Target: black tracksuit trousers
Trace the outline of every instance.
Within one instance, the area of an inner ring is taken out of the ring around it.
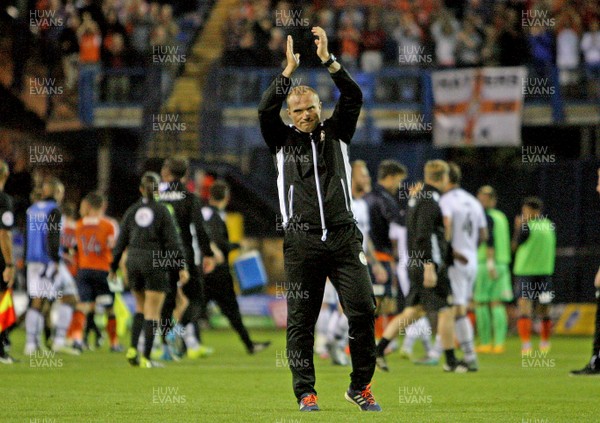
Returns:
[[[205,276],[205,298],[206,302],[214,300],[220,308],[222,313],[226,316],[234,330],[236,331],[248,351],[251,352],[253,348],[253,343],[246,328],[243,323],[242,318],[234,289],[234,283],[229,268],[228,264],[217,265],[214,271]]]
[[[288,315],[287,320],[287,359],[293,378],[293,390],[298,401],[303,393],[315,393],[315,373],[313,360],[314,332],[316,322],[321,308],[326,278],[328,277],[338,293],[341,304],[349,322],[349,343],[352,363],[351,384],[352,389],[362,389],[370,383],[375,369],[376,350],[374,334],[374,322],[375,300],[366,262],[362,248],[362,235],[354,223],[329,229],[326,241],[321,241],[322,231],[287,231],[284,240],[284,262],[286,277]]]

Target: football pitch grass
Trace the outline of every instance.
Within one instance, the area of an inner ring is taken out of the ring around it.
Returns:
[[[229,330],[205,331],[204,342],[216,349],[215,355],[209,358],[168,363],[166,368],[154,369],[131,368],[122,353],[109,353],[107,347],[76,357],[46,352],[31,357],[22,355],[24,332],[19,329],[12,334],[14,356],[22,361],[13,365],[0,365],[0,381],[3,408],[0,421],[37,423],[86,422],[366,422],[600,422],[598,398],[600,391],[600,377],[570,377],[569,370],[583,367],[590,354],[591,338],[554,337],[551,351],[545,356],[537,352],[522,359],[517,338],[510,338],[506,354],[480,356],[480,372],[465,374],[444,374],[441,366],[431,367],[416,366],[395,353],[388,356],[391,373],[376,371],[373,381],[373,394],[384,410],[380,413],[365,413],[343,399],[349,382],[349,367],[333,367],[329,361],[315,358],[320,412],[300,414],[291,390],[291,376],[285,360],[285,333],[281,331],[251,331],[256,340],[273,340],[271,347],[255,356],[248,356],[237,336]]]

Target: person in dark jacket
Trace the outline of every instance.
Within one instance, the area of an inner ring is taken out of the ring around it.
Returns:
[[[405,179],[407,172],[406,168],[398,162],[391,160],[385,160],[380,163],[378,170],[378,180],[371,191],[364,197],[369,207],[370,223],[370,234],[375,250],[375,257],[384,267],[388,274],[388,278],[384,284],[376,285],[374,288],[379,308],[381,300],[385,297],[391,298],[393,281],[396,270],[395,264],[398,260],[398,250],[397,241],[390,238],[390,228],[393,223],[400,224],[401,214],[398,196],[398,192],[401,181]],[[382,314],[388,314],[384,311],[377,310]]]
[[[121,257],[127,247],[128,255],[126,265],[129,283],[136,300],[136,312],[134,316],[131,337],[131,345],[125,356],[131,365],[145,368],[160,367],[157,363],[152,362],[150,358],[154,337],[158,330],[161,309],[167,292],[169,291],[168,272],[170,268],[178,269],[180,283],[185,284],[189,278],[182,242],[173,217],[165,205],[156,201],[160,180],[156,173],[146,172],[142,177],[140,184],[141,199],[128,208],[121,223],[121,231],[113,252],[113,260],[108,278],[114,282]],[[143,328],[145,340],[143,357],[138,358],[137,345]]]
[[[341,94],[330,119],[321,120],[321,103],[315,90],[307,86],[292,86],[292,75],[299,65],[299,54],[294,54],[293,39],[288,35],[286,56],[287,64],[281,75],[277,76],[263,95],[258,109],[261,132],[275,160],[281,217],[284,229],[284,263],[287,282],[287,356],[293,379],[293,389],[301,411],[318,411],[313,358],[315,324],[321,308],[326,279],[329,278],[338,292],[342,306],[349,322],[349,341],[353,369],[350,386],[345,395],[345,399],[366,411],[381,411],[370,390],[371,379],[375,369],[374,315],[375,301],[362,244],[362,237],[351,210],[351,169],[348,150],[362,106],[362,93],[359,87],[328,50],[327,35],[321,27],[312,27],[312,32],[317,49],[317,55],[330,74]],[[279,116],[283,100],[287,101],[287,112],[293,123],[287,126]]]
[[[205,290],[205,297],[206,301],[214,300],[220,308],[222,313],[227,317],[231,325],[237,332],[245,346],[248,353],[253,354],[261,351],[269,346],[271,342],[253,342],[250,337],[243,323],[235,293],[233,280],[230,273],[228,257],[232,250],[239,248],[239,244],[231,243],[224,218],[226,208],[230,199],[229,187],[224,181],[216,181],[210,188],[209,205],[203,208],[202,212],[206,222],[206,228],[221,261],[212,273],[206,275]]]
[[[385,349],[401,330],[429,312],[436,313],[438,319],[437,330],[440,336],[446,359],[443,371],[462,373],[469,371],[467,364],[456,359],[454,353],[454,316],[452,306],[452,295],[447,272],[448,265],[452,262],[452,250],[445,233],[443,217],[439,202],[441,195],[449,181],[449,166],[445,161],[433,160],[426,163],[424,173],[425,186],[409,200],[407,216],[408,258],[409,277],[411,285],[406,300],[406,307],[402,313],[394,318],[385,329],[382,338],[377,346],[377,365],[384,371],[388,370],[384,355]]]
[[[182,291],[179,295],[183,295],[190,301],[182,316],[178,326],[173,331],[172,335],[181,335],[186,345],[188,359],[208,356],[212,353],[212,349],[201,344],[198,322],[200,318],[204,301],[202,273],[195,264],[194,257],[192,225],[195,232],[201,254],[202,269],[206,273],[210,273],[215,267],[214,255],[211,249],[210,239],[204,228],[205,223],[202,215],[200,199],[188,191],[182,181],[186,176],[188,168],[187,160],[171,158],[164,161],[161,171],[162,184],[159,194],[159,200],[172,210],[179,233],[182,239],[184,251],[184,257],[190,276],[189,282],[182,287],[178,287],[179,277],[177,269],[169,269],[170,290],[162,307],[161,321],[163,341],[174,341],[175,336],[167,336],[168,332],[173,329],[171,323],[173,313],[175,309],[178,289]],[[170,349],[165,349],[163,357],[170,360]]]

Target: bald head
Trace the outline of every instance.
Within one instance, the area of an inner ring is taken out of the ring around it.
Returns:
[[[304,85],[299,85],[297,86],[291,87],[288,94],[287,93],[286,101],[288,104],[288,108],[289,106],[290,98],[293,97],[298,96],[302,96],[306,94],[316,96],[317,100],[319,100],[319,97],[317,91],[312,88],[308,86]]]
[[[321,108],[321,103],[317,92],[310,87],[302,85],[291,88],[286,98],[288,115],[297,129],[303,132],[312,132],[320,122]]]

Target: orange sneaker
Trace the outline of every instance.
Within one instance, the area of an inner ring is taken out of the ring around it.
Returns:
[[[311,393],[307,393],[302,395],[299,404],[299,410],[303,412],[320,411],[320,409],[317,404],[317,396]]]

